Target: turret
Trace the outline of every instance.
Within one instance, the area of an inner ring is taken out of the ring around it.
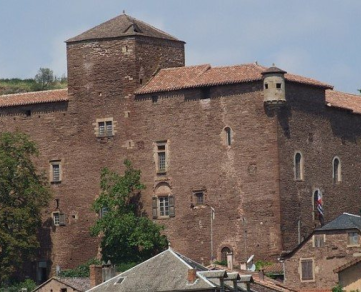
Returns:
[[[286,103],[285,88],[285,80],[284,76],[287,72],[280,69],[274,66],[273,66],[262,72],[263,78],[264,98],[264,102],[266,106],[280,107]]]

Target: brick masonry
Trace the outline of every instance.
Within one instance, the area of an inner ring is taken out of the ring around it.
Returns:
[[[255,253],[257,259],[275,258],[283,249],[290,249],[298,243],[298,220],[301,220],[301,235],[305,236],[311,232],[315,224],[312,215],[312,192],[314,188],[322,189],[324,196],[326,220],[331,220],[342,211],[358,213],[359,177],[361,163],[358,144],[360,117],[341,110],[325,107],[325,89],[286,82],[287,105],[277,113],[268,110],[263,103],[263,81],[246,82],[232,85],[210,87],[210,98],[202,99],[202,89],[194,88],[159,94],[156,103],[151,95],[134,95],[134,91],[147,82],[161,68],[184,66],[185,59],[183,42],[138,36],[111,39],[71,42],[67,44],[69,101],[26,106],[0,108],[0,126],[3,131],[21,131],[29,134],[39,146],[40,155],[36,162],[40,170],[49,173],[49,160],[62,160],[62,182],[51,184],[54,199],[59,199],[60,209],[66,216],[66,226],[53,226],[51,215],[56,206],[54,201],[44,213],[44,223],[41,235],[42,247],[38,259],[48,261],[53,271],[58,264],[62,269],[74,267],[97,255],[99,239],[89,237],[89,229],[98,216],[89,208],[99,192],[100,169],[105,166],[122,173],[124,159],[129,158],[142,172],[142,179],[147,187],[142,194],[143,209],[152,215],[152,199],[159,184],[167,184],[175,200],[175,217],[155,220],[166,227],[166,233],[174,249],[204,264],[209,263],[211,253],[210,220],[210,207],[214,207],[213,236],[214,255],[220,260],[222,247],[229,247],[233,252],[236,265]],[[166,174],[157,175],[154,152],[157,141],[167,141],[168,168]],[[301,151],[305,158],[305,179],[301,183],[294,180],[293,158],[295,151]],[[110,119],[114,120],[115,134],[111,137],[98,138],[95,129],[97,119]],[[336,154],[341,158],[343,183],[333,186],[331,161]],[[205,205],[191,208],[195,203],[194,190],[205,190]],[[225,139],[225,126],[232,129],[232,144],[228,146]],[[25,114],[30,110],[31,116]]]

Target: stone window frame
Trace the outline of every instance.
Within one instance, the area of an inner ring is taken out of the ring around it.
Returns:
[[[166,195],[160,194],[162,195],[156,195],[152,197],[152,211],[153,219],[167,219],[173,217],[175,217],[175,202],[174,195],[170,194]],[[166,200],[167,204],[167,209],[165,209],[165,206],[163,207],[161,205],[161,199]],[[161,211],[164,207],[164,213],[162,215]]]
[[[65,226],[66,224],[65,218],[65,214],[60,212],[61,211],[56,211],[52,212],[52,217],[54,226]]]
[[[54,159],[49,161],[49,170],[50,176],[49,174],[50,182],[53,184],[61,183],[63,179],[63,169],[62,165],[63,163],[62,159]],[[58,174],[55,173],[56,169],[57,166],[58,168]]]
[[[223,246],[220,251],[220,258],[221,262],[223,261],[227,262],[227,255],[228,253],[232,253],[233,251],[231,247],[227,246]]]
[[[113,118],[114,117],[110,117],[106,118],[100,118],[96,119],[96,122],[92,124],[96,127],[94,129],[96,137],[99,138],[109,138],[114,136],[116,132],[115,130],[116,124],[116,123]],[[101,134],[100,131],[100,127],[103,122],[104,124],[104,134]],[[107,130],[107,123],[110,123],[111,125],[111,131]]]
[[[304,181],[304,165],[305,165],[304,161],[304,157],[301,151],[296,151],[294,155],[294,180],[297,181]],[[297,158],[297,157],[299,155],[300,157],[299,162]]]
[[[312,237],[312,243],[313,247],[318,248],[324,247],[326,242],[326,234],[314,234]],[[322,242],[320,245],[316,239],[316,237],[322,238]]]
[[[206,190],[205,188],[202,188],[198,189],[193,189],[192,192],[192,201],[194,202],[194,206],[205,206],[206,204]],[[200,201],[200,197],[202,198]],[[200,195],[201,193],[201,197]]]
[[[356,231],[351,231],[347,232],[347,247],[360,247],[360,234]],[[357,243],[351,242],[351,240],[350,239],[355,237],[356,234],[357,236]]]
[[[342,167],[340,158],[337,156],[335,156],[332,161],[332,179],[334,184],[338,184],[341,183],[342,179]],[[336,161],[338,162],[337,166],[336,166]],[[338,168],[336,170],[335,166]]]
[[[169,168],[169,145],[168,140],[162,140],[164,141],[159,141],[155,142],[154,158],[156,165],[156,173],[159,174],[166,174]],[[161,154],[163,156],[164,154],[164,158],[161,158]]]
[[[299,269],[300,281],[303,282],[315,282],[315,262],[314,258],[300,258],[299,263]],[[303,268],[303,263],[312,263],[311,267],[312,269],[312,278],[306,279],[304,279]]]

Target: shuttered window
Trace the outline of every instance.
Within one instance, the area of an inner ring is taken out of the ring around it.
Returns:
[[[305,259],[301,260],[301,280],[304,281],[310,281],[314,280],[313,267],[313,259]]]
[[[152,215],[153,219],[155,219],[159,217],[175,217],[175,202],[173,194],[168,196],[164,196],[154,197],[152,199]]]

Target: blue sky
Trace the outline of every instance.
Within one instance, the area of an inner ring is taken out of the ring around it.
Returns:
[[[151,24],[169,33],[186,42],[186,65],[209,63],[213,66],[231,65],[255,62],[268,66],[275,65],[289,72],[306,76],[334,85],[336,90],[357,93],[357,89],[361,88],[361,39],[360,35],[361,21],[361,0],[304,0],[300,1],[282,0],[139,0],[64,0],[60,1],[44,0],[0,0],[0,78],[33,78],[40,67],[50,67],[59,77],[66,72],[66,59],[65,40],[120,14],[125,10],[127,14]]]

